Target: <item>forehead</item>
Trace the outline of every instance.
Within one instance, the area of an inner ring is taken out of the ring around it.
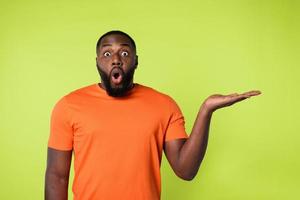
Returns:
[[[132,43],[128,37],[124,35],[118,34],[110,34],[112,35],[108,35],[103,38],[102,39],[100,44],[100,48],[102,48],[106,46],[118,45],[122,45],[127,46],[127,45],[131,48],[133,49],[133,47]]]

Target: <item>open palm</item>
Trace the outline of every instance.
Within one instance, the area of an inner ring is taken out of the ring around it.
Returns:
[[[233,104],[251,97],[251,96],[255,96],[261,94],[261,92],[257,90],[253,90],[241,94],[235,93],[234,93],[227,95],[215,94],[210,96],[206,99],[204,103],[205,107],[211,111],[214,111],[220,108],[228,106],[233,105]]]

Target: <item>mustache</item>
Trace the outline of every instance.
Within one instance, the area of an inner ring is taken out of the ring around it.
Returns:
[[[96,66],[99,73],[101,76],[101,74],[105,74],[107,77],[111,77],[112,74],[111,73],[114,69],[119,68],[117,69],[121,70],[122,74],[125,78],[128,77],[133,78],[133,75],[136,68],[135,67],[131,68],[126,72],[125,72],[123,68],[116,66],[112,67],[109,72],[108,74],[102,70],[98,63],[96,61]]]
[[[96,63],[97,69],[102,80],[102,81],[106,88],[106,92],[111,96],[118,97],[125,95],[127,91],[128,91],[131,89],[130,84],[133,80],[134,73],[136,68],[134,67],[128,68],[130,69],[126,72],[121,68],[116,66],[111,69],[109,73],[104,72],[101,68],[98,63]],[[114,68],[119,68],[121,72],[123,77],[123,79],[119,87],[117,88],[112,87],[111,82],[112,75],[111,73]]]

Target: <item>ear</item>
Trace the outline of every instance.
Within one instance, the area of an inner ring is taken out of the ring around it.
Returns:
[[[135,64],[135,68],[137,68],[138,64],[138,55],[136,55]]]

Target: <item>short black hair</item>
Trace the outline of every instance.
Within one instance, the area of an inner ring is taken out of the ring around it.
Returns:
[[[114,30],[107,32],[100,37],[97,42],[96,48],[96,52],[97,54],[100,45],[103,38],[109,35],[114,35],[114,34],[118,35],[122,35],[128,38],[132,44],[135,51],[136,51],[136,46],[135,42],[132,38],[131,36],[130,36],[126,33],[122,31],[118,30]]]

